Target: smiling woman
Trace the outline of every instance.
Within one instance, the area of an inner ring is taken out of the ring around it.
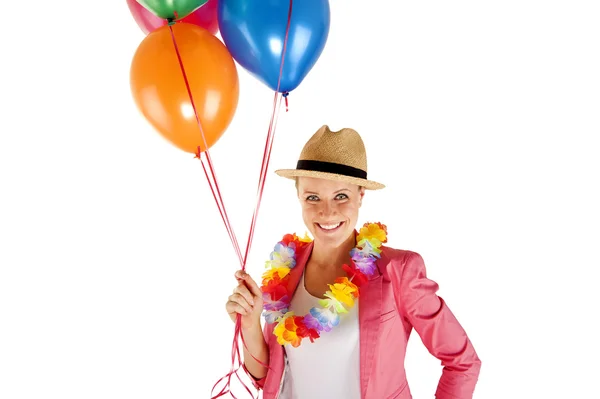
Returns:
[[[323,397],[356,399],[363,398],[412,398],[404,369],[404,361],[410,331],[415,328],[428,350],[442,362],[443,369],[436,393],[438,399],[472,398],[479,374],[481,362],[465,332],[442,298],[437,295],[438,285],[427,277],[423,258],[415,252],[387,247],[387,227],[380,223],[368,223],[356,231],[359,212],[366,190],[381,189],[385,185],[367,179],[367,161],[364,143],[356,130],[346,128],[336,132],[323,125],[306,143],[295,168],[275,171],[281,176],[295,180],[304,223],[314,239],[287,234],[276,245],[267,263],[260,287],[246,272],[236,272],[238,283],[225,306],[232,320],[241,315],[242,332],[245,339],[244,366],[257,389],[263,389],[263,398],[301,399]],[[263,332],[260,321],[261,312],[267,320]]]
[[[358,213],[365,190],[359,186],[341,181],[331,181],[318,178],[298,177],[298,194],[302,208],[303,220],[310,232],[318,243],[336,248],[348,241],[354,241],[352,234],[358,218]],[[350,242],[352,247],[354,246],[354,242]]]

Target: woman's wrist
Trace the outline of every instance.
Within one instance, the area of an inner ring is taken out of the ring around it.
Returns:
[[[252,338],[261,337],[261,339],[263,335],[262,328],[260,322],[260,320],[258,320],[258,321],[248,328],[242,328],[242,332],[243,336],[252,339]]]

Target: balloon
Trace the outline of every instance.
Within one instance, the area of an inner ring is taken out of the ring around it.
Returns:
[[[180,22],[195,24],[210,31],[213,35],[218,32],[217,11],[217,0],[208,0],[206,3],[187,16],[181,19]],[[167,19],[162,19],[151,12],[135,0],[127,0],[128,7],[135,20],[138,25],[146,35],[151,32],[168,23]]]
[[[171,26],[163,26],[147,35],[137,48],[132,61],[130,73],[131,90],[135,102],[142,114],[161,135],[181,150],[191,153],[197,153],[199,145],[202,151],[206,150],[195,116],[170,31],[172,29],[187,77],[204,136],[209,148],[220,138],[233,118],[239,98],[239,81],[235,63],[224,44],[216,37],[206,30],[195,25],[184,23],[176,23]]]
[[[157,16],[163,19],[167,19],[178,20],[185,17],[207,2],[207,0],[138,0],[140,4]]]
[[[221,35],[233,58],[244,68],[272,89],[277,90],[283,47],[288,19],[288,11],[292,0],[219,0],[218,9],[218,22]],[[328,0],[298,0],[293,2],[292,14],[279,92],[289,92],[296,88],[310,71],[323,51],[328,36],[330,23],[330,9]]]

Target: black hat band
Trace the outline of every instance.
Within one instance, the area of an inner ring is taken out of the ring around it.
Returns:
[[[312,160],[298,160],[296,169],[300,170],[315,171],[329,173],[364,179],[367,179],[367,172],[363,170],[346,165],[336,163]]]

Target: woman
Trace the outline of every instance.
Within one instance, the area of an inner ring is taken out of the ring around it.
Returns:
[[[443,300],[436,295],[438,284],[427,278],[423,260],[418,253],[383,246],[387,239],[385,226],[378,223],[367,224],[356,231],[359,210],[366,190],[384,188],[382,184],[367,179],[366,151],[362,139],[356,131],[348,128],[335,132],[323,125],[303,147],[296,169],[275,171],[281,176],[295,180],[304,222],[314,239],[285,235],[272,253],[260,287],[245,271],[236,272],[238,284],[225,306],[232,320],[241,315],[242,331],[247,348],[244,352],[244,367],[258,389],[263,389],[263,398],[307,399],[328,398],[360,399],[411,398],[403,364],[410,331],[414,328],[429,351],[441,361],[444,367],[436,393],[438,399],[472,398],[481,363],[467,335]],[[262,313],[266,322],[263,332],[260,321]]]

